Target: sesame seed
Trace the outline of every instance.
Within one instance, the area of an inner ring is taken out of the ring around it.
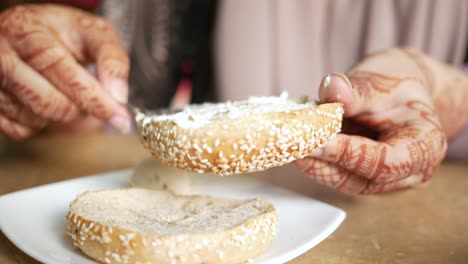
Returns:
[[[224,259],[224,252],[220,251],[218,251],[217,254],[219,259],[222,260]]]
[[[211,154],[212,152],[212,148],[208,146],[206,146],[206,148],[207,152]]]
[[[119,255],[116,253],[112,253],[111,255],[117,262],[121,262],[121,258],[120,255]]]

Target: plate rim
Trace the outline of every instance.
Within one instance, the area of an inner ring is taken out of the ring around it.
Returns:
[[[346,218],[347,216],[346,212],[340,208],[317,199],[309,197],[297,192],[274,185],[276,187],[284,191],[293,193],[301,197],[310,199],[318,203],[325,205],[334,209],[337,215],[333,221],[327,224],[326,228],[317,236],[313,239],[295,248],[293,248],[286,253],[279,256],[274,259],[264,261],[263,264],[284,263],[300,256],[314,247],[323,241],[336,231]],[[4,207],[7,200],[19,195],[23,195],[26,193],[66,183],[68,184],[79,181],[85,181],[94,178],[99,178],[115,174],[122,175],[133,172],[135,168],[125,168],[127,169],[116,170],[98,173],[61,181],[54,182],[4,194],[0,196],[0,215]],[[12,244],[30,257],[36,260],[44,263],[48,263],[49,259],[46,259],[41,253],[36,253],[34,249],[24,245],[14,238],[16,237],[8,231],[2,228],[2,218],[0,217],[0,230]],[[266,181],[265,184],[269,184]]]

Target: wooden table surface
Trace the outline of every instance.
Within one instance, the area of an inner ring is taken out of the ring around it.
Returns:
[[[347,218],[334,234],[317,246],[290,262],[295,264],[308,263],[468,263],[468,163],[444,163],[436,173],[431,183],[423,188],[387,195],[359,197],[350,197],[318,185],[305,177],[296,169],[288,166],[270,171],[263,177],[267,181],[339,207],[347,212]],[[132,167],[148,156],[139,143],[137,139],[131,136],[113,136],[98,134],[75,136],[58,136],[35,139],[26,143],[9,145],[7,150],[0,154],[0,195],[19,190],[44,184],[117,169]],[[0,263],[38,263],[18,249],[0,232]]]

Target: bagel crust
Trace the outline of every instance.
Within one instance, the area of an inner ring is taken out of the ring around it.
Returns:
[[[79,248],[88,256],[102,263],[139,263],[143,264],[154,263],[162,264],[167,263],[242,263],[249,262],[267,249],[277,234],[277,228],[279,217],[273,205],[267,202],[263,202],[262,213],[248,219],[238,225],[224,229],[202,233],[194,232],[188,233],[159,235],[149,232],[141,232],[137,226],[142,225],[151,226],[151,222],[146,222],[149,216],[141,216],[139,221],[127,223],[127,225],[136,225],[134,229],[109,224],[109,219],[95,220],[96,216],[86,216],[86,209],[80,208],[79,201],[85,198],[90,192],[79,195],[72,203],[66,217],[67,221],[67,233],[71,238],[75,246]],[[124,189],[120,190],[97,191],[103,193],[102,199],[110,199],[104,195],[111,192],[119,194],[124,200],[130,193],[141,192],[150,192],[149,190]],[[187,202],[200,196],[182,196],[174,195],[173,199],[183,199]],[[125,219],[122,214],[121,216],[116,208],[116,215]],[[165,225],[174,225],[169,220]],[[219,198],[206,198],[215,201]],[[146,200],[141,202],[148,203],[152,201]],[[86,205],[99,208],[99,206]]]
[[[219,119],[196,127],[185,127],[170,119],[160,119],[141,113],[137,114],[137,122],[140,140],[145,148],[151,152],[153,156],[170,166],[200,173],[208,173],[222,176],[227,175],[255,172],[286,164],[310,154],[316,149],[324,144],[340,131],[344,112],[342,103],[330,103],[298,109],[282,110],[280,104],[277,111],[271,111],[255,113],[233,118]]]

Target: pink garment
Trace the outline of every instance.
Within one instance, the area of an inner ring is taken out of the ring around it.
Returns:
[[[221,0],[219,9],[215,40],[215,47],[218,96],[220,100],[245,98],[251,95],[271,95],[286,90],[293,96],[307,95],[317,98],[318,87],[322,77],[331,72],[343,72],[359,61],[367,54],[386,48],[405,45],[414,47],[424,51],[439,60],[460,66],[466,49],[468,29],[468,1],[460,0],[437,0],[433,1],[419,0],[316,0],[312,1],[304,0],[291,1],[287,0]]]
[[[399,46],[411,46],[421,50],[441,61],[461,67],[467,46],[468,32],[468,1],[460,0],[436,0],[432,1],[420,0],[299,0],[295,1],[287,0],[221,0],[218,17],[215,40],[215,52],[217,76],[217,95],[219,100],[229,100],[242,99],[252,95],[279,95],[284,89],[293,97],[307,95],[318,100],[318,90],[321,79],[330,72],[344,72],[368,54],[382,49]],[[468,159],[468,128],[449,146],[448,157]]]

